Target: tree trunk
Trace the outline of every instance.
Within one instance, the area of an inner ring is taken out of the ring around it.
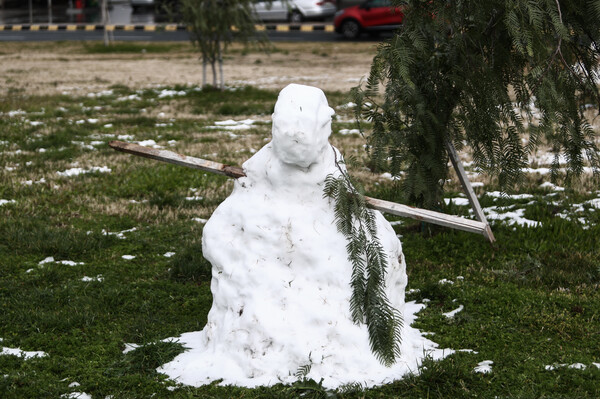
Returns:
[[[204,88],[205,87],[207,83],[207,60],[206,55],[203,55],[202,60],[202,64],[203,68],[202,73],[202,88]]]
[[[220,42],[218,45],[218,60],[220,79],[220,85],[219,87],[221,91],[224,91],[224,84],[223,67],[222,52]]]
[[[211,62],[211,66],[213,75],[213,87],[217,87],[217,74],[216,65],[216,61],[214,58]]]

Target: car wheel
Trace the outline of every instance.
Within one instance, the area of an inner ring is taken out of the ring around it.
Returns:
[[[303,16],[299,11],[295,10],[294,9],[291,13],[289,18],[290,22],[295,23],[301,23],[303,20]]]
[[[359,37],[361,30],[360,26],[357,21],[353,20],[347,20],[342,23],[341,30],[341,32],[344,37],[348,39],[355,39]]]

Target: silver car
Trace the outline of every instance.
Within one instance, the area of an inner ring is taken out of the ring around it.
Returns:
[[[298,23],[308,19],[325,19],[334,15],[337,10],[334,0],[275,0],[271,1],[256,1],[253,5],[254,12],[259,20],[266,21],[289,21],[294,23]]]

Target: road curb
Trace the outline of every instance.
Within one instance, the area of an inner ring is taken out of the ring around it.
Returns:
[[[38,32],[51,31],[66,31],[70,32],[83,31],[100,31],[104,30],[104,25],[100,24],[8,24],[6,25],[0,25],[0,31],[34,31]],[[330,24],[313,24],[315,25],[297,24],[292,25],[286,24],[262,24],[256,26],[256,31],[297,31],[308,32],[317,31],[334,32],[334,26]],[[160,31],[167,32],[184,31],[188,30],[185,25],[177,24],[153,25],[112,25],[106,25],[106,31],[144,31],[149,32]]]

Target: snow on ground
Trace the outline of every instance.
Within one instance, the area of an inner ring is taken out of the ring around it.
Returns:
[[[102,173],[110,173],[112,170],[106,166],[98,167],[94,166],[87,169],[79,168],[80,167],[71,168],[61,172],[56,172],[59,176],[64,177],[71,177],[83,174],[91,173],[95,172]]]
[[[520,226],[535,227],[541,227],[541,223],[537,221],[531,220],[524,217],[526,209],[518,209],[514,211],[503,211],[507,208],[501,207],[494,206],[490,207],[482,208],[488,220],[500,220],[510,225],[516,224]]]
[[[104,229],[102,229],[101,234],[106,235],[111,235],[115,236],[120,239],[126,239],[125,233],[132,232],[136,231],[138,229],[135,227],[128,229],[118,232],[111,232],[107,231]],[[88,232],[89,235],[92,232]]]
[[[461,312],[464,308],[464,306],[460,304],[458,308],[446,313],[443,313],[443,317],[444,316],[447,318],[453,318],[457,313]]]
[[[490,360],[486,360],[481,362],[475,367],[473,371],[477,373],[481,373],[485,374],[493,372],[492,371],[492,365],[494,362]]]
[[[68,399],[92,399],[92,396],[84,392],[72,392],[70,393],[61,395],[61,398]]]
[[[580,370],[584,370],[588,368],[586,367],[595,367],[600,369],[600,363],[596,363],[592,362],[589,366],[585,364],[581,363],[576,363],[569,365],[564,363],[560,364],[556,363],[551,365],[547,365],[543,368],[548,371],[553,371],[562,368],[566,368]]]
[[[151,139],[147,139],[149,140],[145,140],[136,142],[138,145],[142,146],[149,147],[157,149],[161,149],[163,148],[161,145],[157,144],[155,140]]]
[[[340,129],[338,133],[342,135],[360,135],[360,130],[358,129]]]
[[[50,256],[39,262],[38,265],[43,265],[49,263],[55,263],[70,266],[84,265],[84,262],[76,262],[69,260],[63,260],[57,261],[53,258],[55,257]]]
[[[513,195],[508,194],[498,191],[492,191],[484,193],[486,196],[494,198],[503,198],[515,200],[530,199],[535,197],[531,194],[511,194]]]
[[[86,282],[102,282],[104,279],[105,278],[101,275],[97,275],[96,277],[92,277],[84,276],[81,280],[81,281]]]
[[[136,256],[132,255],[125,254],[127,255],[122,255],[122,258],[126,260],[130,260],[135,259]]]
[[[458,206],[465,206],[469,205],[469,200],[466,198],[444,198],[444,202],[448,205],[451,203]]]
[[[180,96],[184,96],[187,94],[186,91],[179,91],[167,89],[164,89],[160,91],[156,91],[158,94],[158,98],[162,98]]]
[[[0,199],[0,206],[7,204],[16,203],[16,202],[17,201],[13,200]]]
[[[204,127],[210,129],[233,130],[243,130],[250,129],[256,121],[251,119],[247,119],[239,121],[235,121],[230,119],[231,120],[218,121],[214,122],[214,125]]]
[[[1,350],[0,351],[0,356],[5,355],[10,355],[24,358],[26,360],[39,357],[43,357],[47,356],[47,353],[40,351],[24,351],[18,348],[12,348],[0,346]],[[0,337],[0,342],[4,341]]]

